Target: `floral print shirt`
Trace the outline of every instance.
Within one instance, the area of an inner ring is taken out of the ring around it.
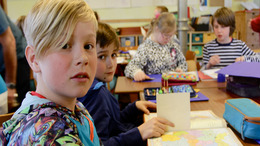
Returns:
[[[151,40],[150,36],[140,45],[134,57],[128,64],[124,72],[126,77],[133,78],[134,78],[134,74],[139,70],[141,70],[145,72],[143,73],[150,74],[160,74],[176,70],[174,69],[179,68],[182,69],[185,73],[187,70],[187,65],[186,60],[184,56],[180,50],[179,45],[177,44],[172,40],[168,43],[164,45],[161,45]]]

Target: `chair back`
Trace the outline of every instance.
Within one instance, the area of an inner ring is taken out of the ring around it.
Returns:
[[[187,72],[188,70],[188,72],[193,71],[197,71],[197,65],[195,61],[193,60],[186,60],[188,68]]]
[[[187,50],[185,58],[187,59],[185,60],[192,60],[196,61],[196,53],[194,51],[188,50]]]
[[[186,60],[188,67],[188,71],[197,71],[197,64],[196,53],[192,51],[188,50],[187,50],[185,58],[186,58]]]
[[[8,114],[4,114],[0,115],[0,127],[2,127],[2,124],[6,121],[10,119],[13,115],[15,113],[6,113]]]

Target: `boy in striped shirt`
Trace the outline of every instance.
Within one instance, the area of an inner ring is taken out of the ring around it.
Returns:
[[[212,23],[213,29],[216,36],[216,39],[204,45],[203,54],[203,69],[220,68],[224,67],[235,62],[236,60],[239,61],[241,57],[255,55],[255,53],[250,49],[248,47],[243,41],[232,38],[232,35],[235,29],[235,16],[233,12],[229,8],[223,7],[222,7],[215,12],[213,16]]]

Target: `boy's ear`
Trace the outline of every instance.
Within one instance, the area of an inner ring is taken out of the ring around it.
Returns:
[[[27,61],[33,71],[37,73],[38,72],[40,72],[40,68],[38,63],[38,59],[36,59],[35,52],[35,51],[34,47],[33,47],[29,45],[26,47],[25,53]]]

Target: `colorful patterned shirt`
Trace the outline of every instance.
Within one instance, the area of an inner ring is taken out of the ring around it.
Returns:
[[[36,96],[33,96],[29,93],[27,93],[26,97],[22,104],[30,103],[28,102],[32,98],[31,103],[35,101],[39,103],[34,103],[27,106],[22,105],[23,109],[19,112],[14,114],[14,116],[3,124],[3,129],[0,130],[0,142],[3,145],[64,145],[68,144],[79,145],[99,145],[99,139],[97,135],[96,130],[94,126],[93,121],[89,114],[82,104],[78,101],[76,104],[74,113],[69,109],[56,104],[52,102],[45,102],[41,99]],[[33,99],[38,99],[33,101]]]

